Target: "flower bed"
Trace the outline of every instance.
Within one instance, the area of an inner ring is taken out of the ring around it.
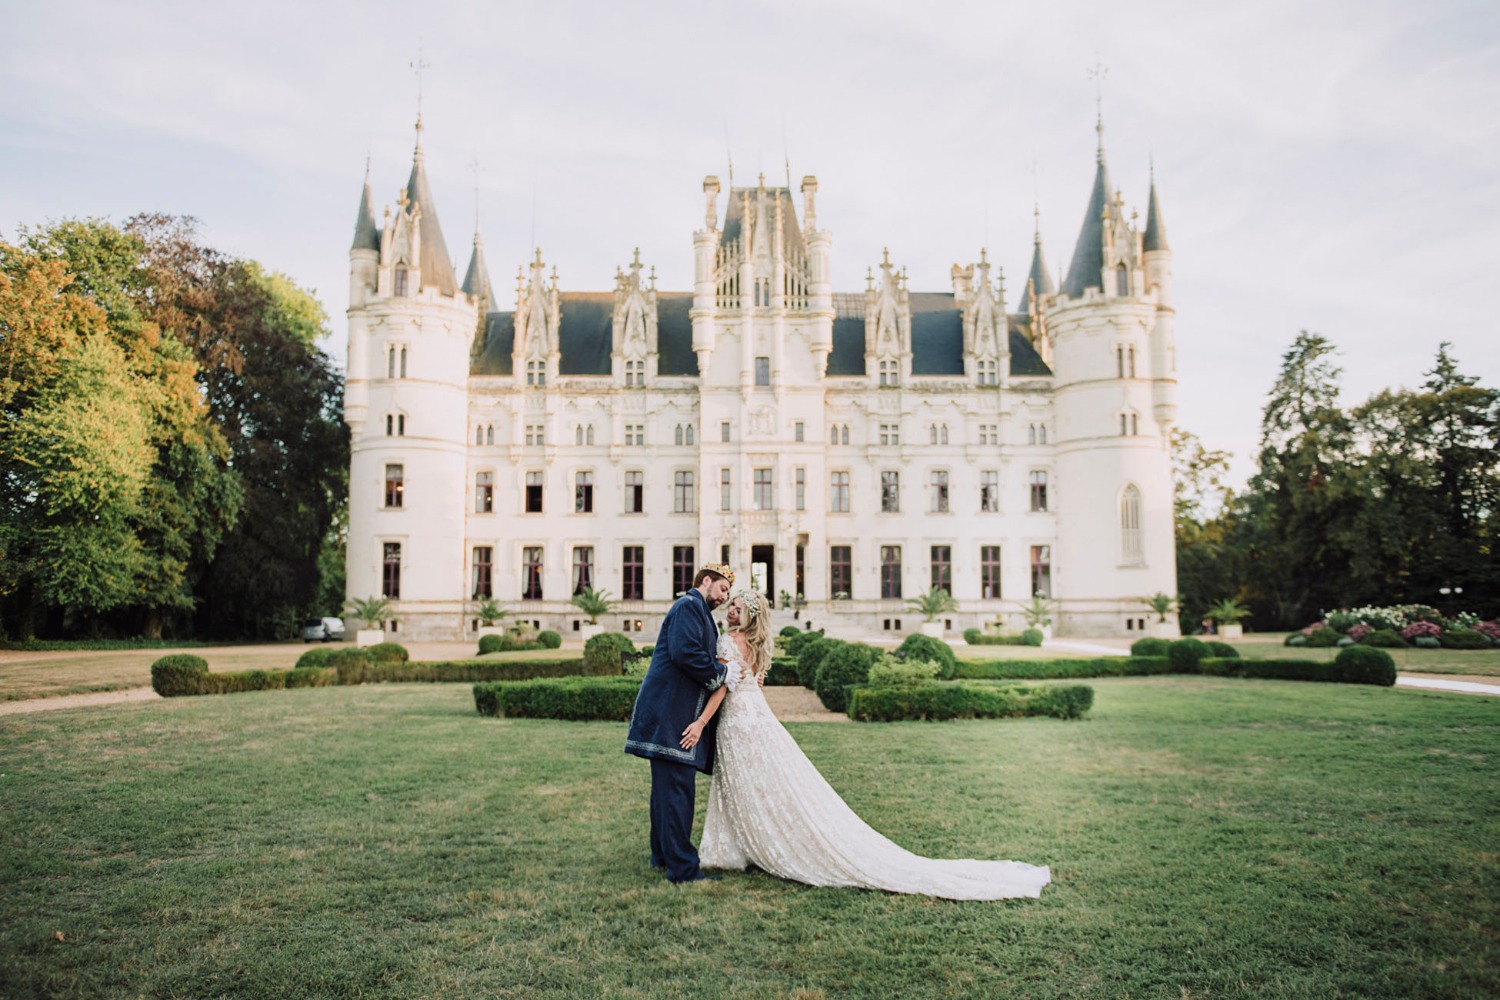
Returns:
[[[1402,605],[1385,607],[1369,606],[1329,611],[1318,621],[1287,637],[1286,646],[1328,646],[1356,644],[1363,646],[1465,649],[1485,649],[1500,644],[1500,625],[1471,612],[1458,612],[1449,617],[1428,605]]]

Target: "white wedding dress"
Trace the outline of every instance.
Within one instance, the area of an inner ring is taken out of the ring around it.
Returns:
[[[721,637],[718,656],[728,664],[727,694],[720,711],[715,765],[699,856],[702,868],[743,869],[750,863],[773,875],[815,886],[857,887],[954,899],[985,900],[1038,896],[1050,879],[1050,868],[1011,861],[937,860],[910,853],[865,824],[831,787],[772,713],[761,689],[741,660],[737,644],[729,635]]]

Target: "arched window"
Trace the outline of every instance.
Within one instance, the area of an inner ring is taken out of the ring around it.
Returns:
[[[1133,436],[1138,435],[1138,414],[1133,411],[1130,415],[1130,434]]]
[[[1031,424],[1028,428],[1028,445],[1036,445],[1038,442],[1038,433],[1036,424]]]
[[[688,446],[694,445],[695,441],[695,431],[693,425],[690,424],[686,426],[685,440]]]
[[[588,425],[585,432],[585,443],[591,446],[595,444],[595,429],[593,425]]]
[[[1128,433],[1128,415],[1122,412],[1119,416],[1119,432],[1120,436],[1126,436]]]
[[[397,268],[394,273],[394,295],[398,297],[403,297],[407,295],[408,289],[408,271],[404,268]]]
[[[396,348],[392,345],[388,350],[388,355],[387,378],[394,378],[396,375]]]
[[[481,426],[476,426],[475,439],[475,445],[479,446],[483,444],[483,440],[484,428]]]
[[[493,425],[488,425],[486,429],[486,445],[494,445],[494,430]]]
[[[674,444],[680,446],[684,444],[684,430],[683,425],[676,425],[675,431]]]
[[[575,444],[580,446],[584,444],[584,429],[582,425],[575,425]]]
[[[1136,378],[1136,354],[1134,346],[1128,347],[1127,360],[1128,363],[1126,367],[1128,373],[1128,377],[1132,378]]]
[[[837,425],[831,425],[830,432],[829,445],[839,445],[839,429]]]
[[[929,426],[930,438],[930,444],[934,445],[938,444],[938,426],[935,424]]]
[[[400,350],[399,364],[400,376],[403,379],[407,377],[407,349],[403,346]]]
[[[1141,564],[1144,555],[1141,525],[1141,499],[1139,489],[1132,484],[1127,484],[1121,495],[1120,504],[1121,548],[1123,561],[1128,564]]]
[[[949,442],[948,428],[946,424],[942,424],[940,427],[940,443],[946,446]]]
[[[1047,445],[1047,432],[1045,424],[1039,425],[1038,443],[1042,445]]]
[[[841,439],[840,443],[843,445],[849,445],[849,430],[848,425],[842,425],[840,432]]]
[[[1115,270],[1117,291],[1115,292],[1119,296],[1126,296],[1130,294],[1130,282],[1128,268],[1123,264],[1119,264]]]

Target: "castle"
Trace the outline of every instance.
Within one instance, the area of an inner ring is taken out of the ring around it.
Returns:
[[[599,624],[649,639],[698,564],[722,559],[773,600],[794,595],[818,627],[899,633],[922,622],[907,602],[935,586],[950,591],[960,608],[939,618],[947,630],[1021,619],[1020,606],[1041,593],[1055,602],[1055,631],[1072,636],[1133,636],[1149,628],[1143,595],[1176,592],[1170,435],[1177,408],[1170,252],[1153,178],[1144,230],[1111,186],[1101,137],[1095,181],[1066,278],[1056,287],[1036,234],[1030,269],[1015,308],[987,259],[952,268],[951,291],[915,292],[885,254],[859,292],[836,292],[831,285],[832,234],[818,225],[815,177],[791,187],[703,184],[704,225],[693,234],[694,284],[690,292],[659,291],[636,254],[608,292],[565,292],[539,249],[504,302],[491,282],[478,232],[463,281],[453,268],[425,171],[419,121],[412,173],[395,206],[377,224],[367,172],[352,244],[345,417],[351,431],[347,594],[392,597],[402,635],[451,640],[475,634],[474,601],[491,596],[520,620],[575,635],[586,618],[570,601],[584,587],[607,590],[617,605]]]

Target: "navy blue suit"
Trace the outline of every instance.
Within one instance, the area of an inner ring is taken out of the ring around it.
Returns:
[[[698,854],[691,841],[697,771],[712,774],[717,716],[708,726],[699,742],[689,751],[680,746],[683,731],[701,714],[710,692],[722,685],[727,668],[716,659],[718,632],[704,596],[692,589],[675,603],[664,618],[654,649],[653,657],[634,706],[624,752],[651,759],[652,771],[651,811],[651,863],[666,869],[669,879],[678,882],[699,877]]]

